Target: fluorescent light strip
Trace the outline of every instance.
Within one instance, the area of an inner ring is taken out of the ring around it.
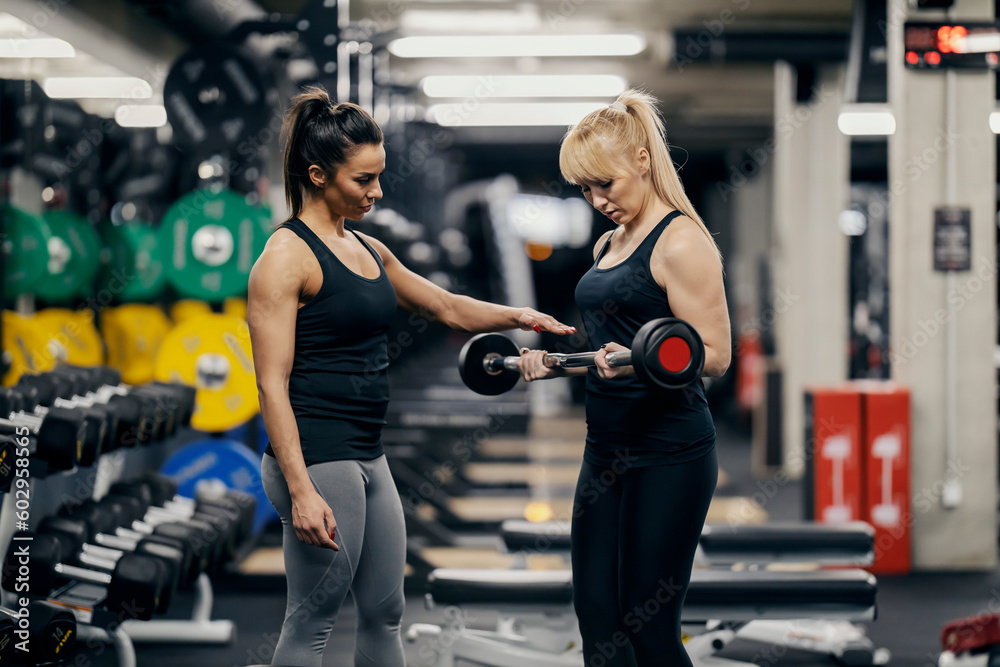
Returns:
[[[404,58],[447,58],[501,57],[624,56],[636,55],[645,49],[646,41],[641,35],[628,34],[594,35],[541,35],[419,36],[403,37],[390,42],[388,48],[391,54]]]
[[[888,108],[882,105],[866,104],[844,105],[838,118],[838,128],[843,134],[851,136],[884,136],[894,134],[896,127],[894,115]]]
[[[115,121],[122,127],[163,127],[167,122],[167,115],[164,105],[120,105],[115,111]]]
[[[52,77],[45,80],[43,84],[44,91],[49,97],[78,99],[93,98],[110,98],[147,99],[152,96],[152,89],[146,81],[136,77]]]
[[[1000,34],[992,33],[986,33],[984,34],[974,34],[968,35],[958,41],[954,49],[956,53],[981,53],[996,52],[1000,51]]]
[[[63,40],[55,38],[42,38],[30,39],[11,38],[7,39],[0,39],[0,58],[74,58],[76,53],[72,45]]]
[[[989,123],[991,131],[995,134],[1000,134],[1000,112],[995,111],[990,113],[989,119]]]
[[[577,123],[590,112],[608,105],[607,102],[550,102],[546,103],[464,103],[431,105],[426,113],[431,121],[443,126],[458,127],[490,126],[494,127],[517,126],[569,126]]]
[[[424,78],[421,82],[422,90],[427,97],[442,98],[486,97],[491,98],[532,97],[615,97],[625,90],[627,83],[623,77],[612,75],[485,75],[473,76],[451,75],[432,75]]]
[[[538,11],[532,8],[525,10],[512,11],[502,10],[407,10],[400,16],[400,29],[405,33],[432,32],[438,34],[444,32],[455,32],[464,33],[481,30],[494,34],[505,32],[523,32],[541,29],[542,23]]]

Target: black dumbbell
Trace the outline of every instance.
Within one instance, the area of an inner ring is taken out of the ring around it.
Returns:
[[[75,645],[77,636],[77,624],[75,615],[65,607],[43,600],[32,600],[20,612],[5,608],[0,608],[0,665],[54,665],[63,664]],[[27,633],[29,651],[22,651],[15,646],[26,636],[18,633]]]
[[[94,464],[110,442],[111,435],[118,426],[118,408],[113,406],[72,407],[56,403],[55,407],[71,410],[80,414],[84,422],[85,432],[78,464],[84,468]],[[37,428],[40,426],[51,408],[39,405],[30,412],[17,412],[10,416],[10,420]]]
[[[637,377],[652,387],[667,389],[681,389],[700,379],[705,359],[705,349],[701,337],[690,324],[675,318],[660,318],[647,323],[640,328],[632,342],[630,350],[607,354],[608,364],[613,367],[632,366]],[[519,351],[515,343],[502,334],[479,334],[469,340],[461,350],[459,358],[459,370],[464,383],[475,392],[486,395],[496,395],[507,392],[515,386],[519,378]],[[551,368],[591,368],[595,366],[595,351],[572,354],[546,353],[543,364]]]
[[[200,536],[190,529],[179,530],[173,527],[150,526],[141,522],[145,512],[134,497],[112,495],[104,496],[100,501],[89,501],[76,505],[64,505],[59,512],[59,516],[82,522],[89,526],[96,545],[127,550],[122,543],[113,538],[121,538],[133,543],[141,541],[151,544],[158,544],[178,550],[181,556],[177,586],[183,589],[189,589],[207,564],[207,556],[201,563],[198,542]]]
[[[234,503],[193,500],[170,493],[165,487],[152,485],[143,480],[118,481],[109,489],[113,493],[137,497],[147,508],[142,522],[150,527],[166,523],[174,524],[188,528],[196,535],[203,552],[202,556],[206,559],[205,569],[214,570],[221,566],[235,551],[236,535],[240,525],[238,519],[230,518],[240,510]],[[147,526],[139,526],[140,531]]]
[[[106,562],[116,562],[127,553],[138,553],[151,556],[162,562],[158,574],[159,591],[157,613],[165,613],[170,603],[173,593],[177,589],[185,561],[184,555],[179,548],[144,539],[129,540],[97,531],[93,526],[82,520],[56,516],[43,518],[36,531],[40,533],[53,534],[66,540],[64,552],[77,554],[77,561],[82,565],[91,565],[87,557],[91,556]]]
[[[63,471],[75,468],[80,460],[87,428],[82,413],[63,408],[50,408],[45,416],[39,420],[14,417],[13,419],[0,419],[0,434],[21,438],[26,432],[29,455],[44,461],[51,470]]]
[[[160,560],[141,554],[125,554],[116,563],[106,563],[111,572],[100,572],[64,563],[73,555],[64,551],[65,542],[55,535],[18,531],[14,535],[4,561],[2,581],[5,590],[45,597],[66,582],[81,581],[105,587],[103,606],[115,613],[140,620],[149,620],[157,607],[160,590],[158,575]]]
[[[155,403],[150,397],[128,394],[122,388],[121,393],[109,391],[99,394],[79,396],[75,393],[80,386],[77,374],[48,372],[35,375],[22,375],[14,389],[19,390],[24,387],[34,388],[38,393],[38,403],[44,406],[53,405],[59,398],[70,402],[71,406],[89,406],[99,405],[108,406],[117,414],[118,426],[103,446],[101,451],[109,451],[122,447],[132,447],[150,442],[153,438],[156,425],[153,415],[155,411]]]
[[[0,435],[0,493],[5,493],[9,491],[16,474],[16,464],[17,444],[14,438],[9,436]]]
[[[178,428],[189,425],[195,407],[196,387],[175,383],[157,382],[131,388],[129,393],[136,392],[149,395],[157,401],[158,414],[163,415],[167,434],[171,434]],[[74,373],[83,374],[88,378],[87,389],[99,397],[108,394],[122,394],[127,390],[121,383],[120,373],[106,367],[82,367],[65,364],[56,368],[54,372]]]
[[[217,493],[198,491],[196,501],[200,511],[221,516],[237,523],[230,555],[234,555],[236,548],[252,534],[257,499],[251,494],[238,490],[227,488],[220,482],[219,483],[223,490]],[[169,477],[154,471],[147,471],[138,478],[141,482],[149,484],[154,498],[154,504],[163,505],[169,500],[179,501],[177,482]]]

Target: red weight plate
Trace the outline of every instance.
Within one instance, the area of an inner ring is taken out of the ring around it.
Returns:
[[[680,337],[675,336],[664,339],[661,343],[658,350],[658,356],[660,364],[668,371],[672,373],[678,373],[684,370],[690,362],[691,358],[691,351],[687,342]]]

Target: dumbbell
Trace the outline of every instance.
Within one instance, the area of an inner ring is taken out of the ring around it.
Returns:
[[[90,582],[106,589],[102,604],[110,611],[140,620],[149,620],[157,607],[160,588],[158,579],[159,561],[151,556],[129,553],[114,562],[101,563],[101,567],[111,572],[100,572],[65,563],[73,555],[64,551],[65,542],[55,535],[18,531],[14,535],[4,560],[2,582],[5,590],[45,597],[66,581]]]
[[[23,375],[13,389],[18,390],[24,387],[33,387],[38,393],[38,403],[44,406],[53,404],[60,398],[70,401],[70,405],[86,407],[97,405],[110,406],[118,415],[118,428],[101,449],[108,451],[122,447],[132,447],[152,441],[156,432],[156,405],[152,398],[128,393],[123,390],[119,393],[107,392],[96,394],[89,393],[85,396],[76,396],[76,390],[80,388],[78,376],[74,374],[49,372],[35,375]]]
[[[39,391],[39,401],[44,405],[51,403],[65,407],[84,406],[90,408],[104,406],[117,412],[125,427],[112,431],[112,447],[105,446],[106,451],[120,446],[129,447],[162,439],[176,432],[177,428],[189,424],[194,407],[196,388],[185,385],[168,383],[155,383],[127,389],[120,383],[120,375],[115,371],[101,367],[88,368],[64,365],[46,373],[23,376],[17,388],[24,386],[33,387]]]
[[[72,470],[79,463],[87,431],[84,416],[79,412],[63,408],[50,408],[46,414],[38,420],[15,416],[11,419],[0,419],[0,435],[7,435],[19,437],[27,430],[29,455],[37,458],[47,463],[50,469],[60,471]]]
[[[14,438],[10,436],[0,435],[0,493],[4,493],[8,492],[16,475],[16,462],[17,444]]]
[[[99,562],[116,562],[127,553],[137,553],[150,556],[160,561],[158,576],[159,591],[157,613],[165,613],[170,603],[173,593],[177,589],[181,576],[181,570],[185,563],[185,556],[179,547],[164,544],[157,540],[130,540],[98,532],[84,520],[55,516],[43,519],[36,530],[40,533],[51,534],[65,540],[63,552],[77,554],[77,560],[83,565],[90,565],[89,557],[97,558]]]
[[[178,428],[189,425],[194,411],[197,391],[195,387],[178,383],[168,383],[156,381],[148,384],[132,387],[129,393],[147,394],[157,401],[158,413],[170,418],[171,422],[165,425],[166,434],[170,435]],[[55,373],[82,374],[87,381],[86,388],[98,396],[113,394],[124,394],[127,390],[121,383],[121,376],[118,371],[105,367],[84,367],[64,364],[54,369]]]
[[[610,367],[633,366],[636,375],[648,385],[665,389],[681,389],[701,378],[705,357],[704,345],[698,333],[690,324],[675,318],[660,318],[647,323],[640,328],[632,342],[630,350],[610,353],[606,356]],[[490,333],[475,336],[462,347],[459,358],[459,371],[464,383],[475,392],[485,395],[498,395],[513,389],[519,378],[519,350],[515,343],[503,335]],[[595,366],[596,351],[572,354],[546,353],[542,362],[549,368],[589,368]]]
[[[11,664],[52,665],[61,663],[71,652],[76,642],[77,630],[76,616],[66,608],[47,601],[35,600],[28,603],[20,613],[6,608],[0,608],[0,665],[6,666]],[[27,629],[30,651],[26,652],[16,649],[19,638],[17,631],[21,628]]]
[[[108,495],[98,501],[87,501],[78,505],[64,505],[59,512],[59,516],[82,522],[88,526],[94,542],[99,546],[129,551],[128,542],[133,544],[143,541],[150,544],[159,544],[178,550],[182,558],[179,566],[178,587],[188,590],[208,564],[207,551],[201,534],[193,528],[163,524],[158,526],[142,522],[145,510],[141,508],[137,499],[125,496]]]
[[[85,433],[78,465],[85,467],[91,466],[110,444],[113,433],[117,431],[119,424],[119,412],[117,406],[110,405],[86,407],[71,405],[69,401],[56,399],[51,406],[72,410],[82,416],[85,428]],[[41,405],[37,405],[31,410],[18,411],[10,415],[11,419],[30,426],[39,427],[51,408]],[[12,393],[19,393],[19,388],[15,388]]]
[[[234,502],[223,500],[218,501],[194,500],[175,495],[163,487],[156,488],[144,480],[118,481],[109,488],[111,493],[139,498],[146,508],[146,513],[141,522],[150,525],[171,523],[191,528],[201,535],[201,541],[207,549],[207,569],[214,570],[224,563],[235,550],[237,532],[239,528],[239,508]]]
[[[250,493],[225,487],[223,483],[219,482],[220,490],[211,491],[200,485],[196,493],[196,501],[200,508],[238,522],[234,538],[233,549],[249,537],[253,530],[254,518],[256,511],[256,498]],[[190,503],[190,499],[177,495],[179,488],[176,482],[167,476],[154,471],[146,471],[137,480],[149,485],[153,496],[153,505],[165,505],[168,500]]]
[[[135,539],[142,533],[169,534],[179,536],[194,544],[196,561],[203,570],[215,570],[232,557],[238,543],[239,531],[248,516],[252,519],[255,503],[250,495],[232,491],[232,497],[214,499],[202,498],[195,500],[175,495],[177,486],[164,478],[157,484],[151,484],[149,480],[118,481],[110,487],[110,494],[97,503],[120,502],[133,505],[123,518],[126,524],[130,519],[138,519],[130,528],[121,528],[116,531],[118,535]],[[244,494],[251,499],[249,503],[241,498]],[[197,569],[192,576],[197,576]]]

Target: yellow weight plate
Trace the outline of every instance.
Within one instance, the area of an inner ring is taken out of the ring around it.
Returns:
[[[157,380],[169,382],[182,382],[197,387],[196,406],[192,421],[193,428],[208,432],[222,432],[242,424],[259,412],[259,405],[248,326],[245,320],[224,314],[213,314],[187,320],[173,329],[163,342],[156,362],[154,375]]]
[[[196,317],[213,314],[212,307],[206,302],[193,299],[183,299],[174,303],[170,309],[170,317],[175,324],[179,324],[189,319]]]
[[[102,311],[100,321],[101,329],[108,351],[108,365],[119,370],[122,375],[122,381],[127,384],[144,384],[153,380],[155,361],[161,345],[172,326],[162,309],[157,306],[142,304],[126,304],[115,308],[107,308]]]
[[[247,300],[242,297],[227,297],[223,303],[223,313],[246,320],[247,318]]]
[[[98,366],[104,363],[103,342],[95,326],[93,310],[87,309],[77,311],[59,308],[50,308],[37,312],[31,320],[36,324],[41,335],[47,336],[48,348],[58,360],[81,366]]]
[[[16,383],[22,374],[42,372],[53,369],[56,359],[47,348],[47,338],[39,333],[37,326],[29,318],[23,317],[12,311],[2,312],[2,341],[3,353],[9,367],[3,378],[3,385],[10,386]]]

